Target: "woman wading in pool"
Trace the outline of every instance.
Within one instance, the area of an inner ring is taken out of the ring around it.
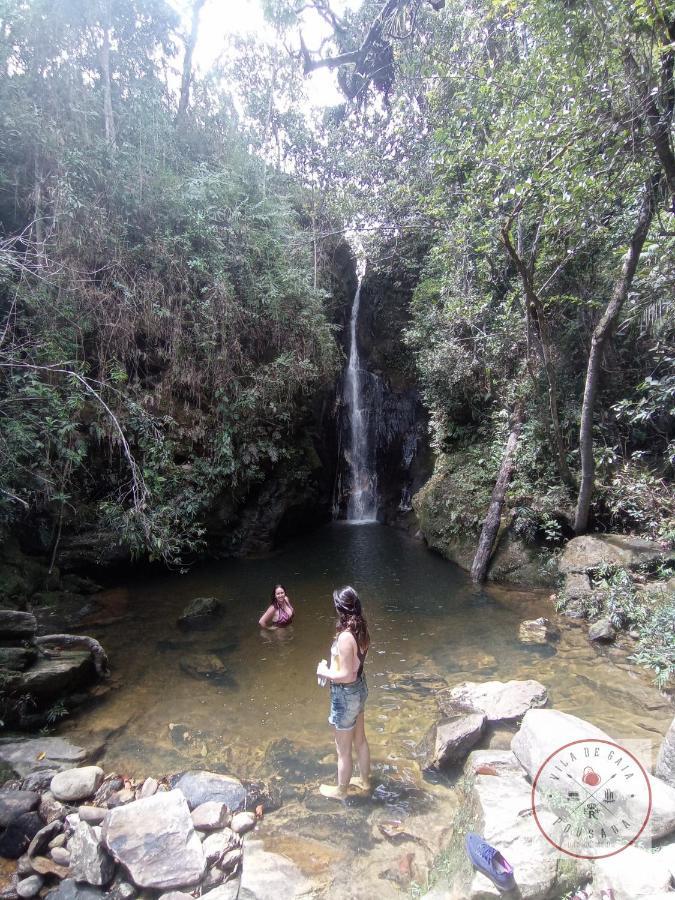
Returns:
[[[333,600],[338,617],[336,635],[331,648],[331,663],[329,667],[325,659],[320,662],[317,668],[317,676],[330,681],[331,701],[329,723],[334,726],[338,760],[337,769],[337,786],[321,785],[319,790],[323,796],[336,799],[344,799],[347,795],[350,782],[365,791],[370,790],[370,754],[364,726],[364,710],[368,692],[363,666],[370,642],[366,621],[363,616],[359,598],[353,587],[344,587],[333,592]],[[361,777],[352,779],[353,764],[352,744],[355,748]]]
[[[259,621],[259,625],[263,628],[271,629],[274,628],[283,628],[291,624],[294,616],[294,611],[285,589],[282,585],[278,584],[274,588],[271,595],[271,604],[263,614]]]

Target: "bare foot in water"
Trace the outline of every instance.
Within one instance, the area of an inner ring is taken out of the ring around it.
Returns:
[[[350,786],[355,787],[363,792],[370,793],[372,788],[372,783],[370,779],[371,778],[365,779],[359,776],[351,777]]]
[[[343,800],[347,798],[348,794],[348,788],[323,784],[321,784],[319,788],[320,795],[330,799]]]

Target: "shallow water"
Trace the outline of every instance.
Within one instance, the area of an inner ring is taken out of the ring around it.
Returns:
[[[593,721],[616,738],[649,738],[657,746],[672,717],[672,708],[650,685],[646,676],[588,644],[584,628],[565,629],[558,645],[543,648],[518,642],[518,627],[521,620],[554,614],[547,594],[474,586],[465,574],[406,535],[379,525],[335,525],[322,529],[263,559],[214,563],[185,575],[144,576],[99,596],[102,605],[84,629],[102,642],[110,657],[116,685],[97,705],[61,727],[60,733],[86,746],[105,741],[103,768],[136,776],[199,768],[227,771],[247,779],[273,780],[283,801],[283,809],[269,817],[262,831],[315,878],[326,878],[351,858],[375,860],[386,868],[388,847],[376,833],[378,817],[418,818],[431,842],[432,823],[448,822],[454,800],[450,786],[431,783],[421,777],[415,748],[437,716],[435,690],[458,682],[536,678],[549,688],[551,706]],[[357,802],[346,810],[316,795],[318,781],[334,778],[334,751],[328,722],[328,690],[318,687],[315,672],[317,661],[328,654],[334,627],[332,588],[350,582],[360,592],[373,639],[366,666],[370,692],[366,720],[379,787],[375,802]],[[227,612],[209,631],[182,633],[175,622],[188,602],[196,596],[216,596],[225,603]],[[297,612],[294,624],[285,630],[261,632],[256,623],[276,582],[284,583]],[[187,673],[196,666],[225,669],[218,677],[199,678]],[[383,895],[397,892],[401,882],[394,872]],[[507,745],[508,735],[495,734],[491,741]],[[337,856],[327,846],[340,834]]]

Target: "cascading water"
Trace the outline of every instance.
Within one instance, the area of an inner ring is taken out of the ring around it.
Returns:
[[[350,325],[350,347],[348,364],[345,375],[343,401],[349,410],[350,432],[350,441],[346,457],[349,469],[349,496],[347,508],[347,520],[351,522],[375,522],[377,517],[377,480],[374,449],[370,433],[369,413],[366,403],[364,384],[374,377],[361,367],[357,336],[357,328],[362,280],[360,277],[352,306]]]

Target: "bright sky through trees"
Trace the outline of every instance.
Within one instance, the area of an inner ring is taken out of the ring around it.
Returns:
[[[201,14],[199,39],[195,54],[198,66],[203,70],[207,69],[223,51],[227,35],[252,35],[260,39],[274,40],[272,31],[265,20],[259,0],[208,0]],[[323,68],[310,74],[306,80],[306,90],[311,104],[315,106],[328,106],[343,102],[344,98],[337,86],[335,73]],[[321,41],[328,33],[328,25],[315,14],[307,10],[304,17],[303,36],[309,48],[318,48]],[[183,15],[188,30],[192,3],[187,0],[170,0],[172,6]],[[332,7],[339,14],[350,8],[355,10],[362,0],[336,0]]]

